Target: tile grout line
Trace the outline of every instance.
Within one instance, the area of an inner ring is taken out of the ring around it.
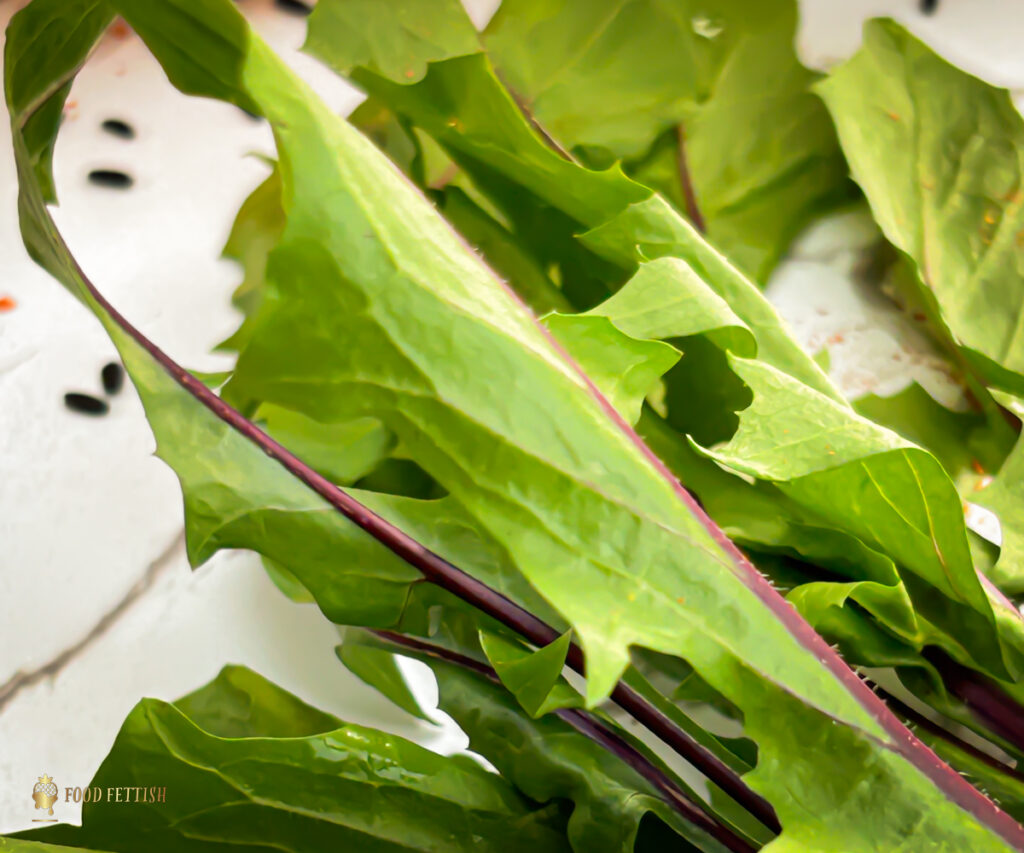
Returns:
[[[91,629],[78,641],[62,651],[43,665],[31,671],[16,671],[13,676],[0,686],[0,713],[22,690],[47,678],[55,678],[66,666],[106,633],[142,596],[152,588],[156,580],[172,562],[184,543],[184,531],[179,531],[169,543],[149,565],[142,575],[113,607],[101,616]]]

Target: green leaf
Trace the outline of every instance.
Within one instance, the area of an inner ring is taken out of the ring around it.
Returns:
[[[373,0],[347,0],[343,3],[316,4],[305,48],[314,54],[329,50],[347,55],[350,67],[363,66],[384,76],[411,82],[423,79],[428,63],[453,56],[475,53],[479,48],[477,33],[468,19],[464,17],[458,0],[437,0],[428,4],[413,4],[402,9],[401,26],[396,27],[393,19],[381,14],[379,5]],[[328,39],[328,33],[341,35]]]
[[[348,629],[343,643],[336,648],[337,655],[346,668],[366,683],[379,691],[397,706],[417,718],[433,724],[431,717],[423,710],[397,664],[395,657],[390,652],[358,641],[358,636],[350,638],[349,633],[357,633]]]
[[[754,404],[740,414],[740,428],[727,444],[705,452],[720,463],[757,478],[770,481],[798,505],[891,555],[910,589],[917,611],[954,637],[971,641],[957,653],[972,655],[972,662],[999,676],[1006,672],[1002,649],[996,635],[992,606],[973,566],[967,542],[960,498],[935,458],[880,427],[759,362],[730,357],[736,372],[754,392]],[[915,576],[927,582],[931,590],[914,583]]]
[[[999,474],[974,500],[996,513],[1000,521],[1002,544],[998,560],[989,573],[990,579],[1005,592],[1012,595],[1024,593],[1024,442],[1018,442],[1000,470]]]
[[[310,705],[273,684],[251,670],[241,666],[230,665],[223,668],[214,680],[173,703],[175,707],[195,725],[216,737],[229,739],[262,737],[273,738],[300,738],[312,736],[336,729],[341,724],[337,718]]]
[[[542,268],[537,259],[530,254],[516,237],[458,186],[447,186],[438,196],[438,207],[448,220],[464,238],[484,256],[493,270],[505,279],[521,298],[539,315],[554,310],[567,310],[570,304]]]
[[[555,6],[540,0],[505,0],[484,33],[484,40],[499,74],[548,133],[596,167],[623,159],[627,171],[672,200],[679,210],[687,212],[678,150],[682,144],[698,205],[711,239],[754,279],[763,282],[792,238],[811,218],[849,195],[845,166],[825,110],[808,89],[816,76],[800,65],[794,51],[798,5],[790,0],[774,0],[752,4],[738,0],[662,3],[651,0],[621,3],[612,0]]]
[[[351,484],[373,471],[394,449],[394,437],[378,422],[370,418],[363,418],[345,422],[324,424],[291,410],[265,403],[257,411],[255,418],[273,438],[281,443],[326,477],[339,484]]]
[[[756,339],[747,326],[735,315],[727,302],[707,284],[691,266],[677,257],[663,257],[640,265],[635,275],[617,292],[598,306],[580,316],[607,316],[621,332],[634,338],[667,340],[701,334],[707,336],[720,347],[744,356],[753,356],[757,348]]]
[[[219,346],[224,349],[238,351],[248,338],[259,308],[266,296],[266,264],[269,253],[280,237],[284,224],[284,213],[281,207],[281,182],[276,163],[270,174],[248,197],[239,210],[222,253],[224,257],[235,260],[242,266],[244,277],[232,296],[232,304],[244,314],[244,321],[238,330]]]
[[[440,709],[451,716],[468,736],[470,749],[483,756],[530,799],[543,804],[565,798],[575,804],[567,828],[568,839],[577,853],[633,852],[641,821],[651,813],[696,846],[692,849],[721,852],[721,846],[703,836],[664,803],[653,787],[632,769],[552,713],[538,718],[530,717],[503,686],[453,664],[402,649],[399,653],[413,656],[429,665],[438,680]],[[674,846],[684,843],[675,835],[662,843]]]
[[[19,116],[19,135],[23,150],[23,158],[40,185],[40,193],[46,202],[55,202],[56,195],[51,171],[53,148],[73,76],[113,17],[113,9],[103,0],[69,0],[63,4],[49,4],[38,6],[29,14],[12,17],[8,26],[4,60],[4,88],[6,101],[12,118]]]
[[[571,632],[566,632],[545,647],[531,651],[498,635],[485,631],[480,631],[480,643],[483,651],[504,685],[531,717],[536,718],[560,708],[579,707],[583,704],[580,695],[563,681],[561,676],[571,639]]]
[[[270,121],[278,140],[287,223],[267,269],[281,297],[261,319],[232,379],[251,398],[288,407],[324,421],[379,416],[465,513],[477,541],[504,548],[521,589],[524,579],[562,614],[586,648],[590,701],[605,697],[628,662],[628,647],[639,645],[685,657],[704,679],[744,713],[747,733],[759,746],[759,765],[748,779],[774,802],[785,828],[775,850],[882,848],[907,844],[907,826],[913,826],[920,849],[1006,850],[994,827],[1011,838],[1016,831],[892,724],[860,683],[720,536],[534,321],[375,148],[315,98],[248,28],[227,0],[178,5],[119,0],[117,9],[153,51],[171,81],[185,90],[257,107]],[[80,277],[45,208],[14,113],[25,238],[37,258],[83,298],[111,331],[157,425],[166,452],[240,480],[257,471],[262,494],[245,493],[244,515],[281,511],[266,498],[289,494],[286,514],[323,525],[305,490],[289,479],[239,436],[217,431],[211,415],[135,344]],[[235,798],[236,790],[197,766],[208,748],[219,773],[247,771],[233,741],[211,740],[184,719],[149,702],[140,713],[138,736],[155,719],[164,739],[187,753],[186,772],[203,772],[217,793]],[[429,777],[440,759],[390,740],[381,749]],[[313,759],[317,784],[341,784],[327,743],[319,741]],[[276,760],[294,767],[299,743],[258,743],[261,767]],[[213,812],[185,820],[193,809],[176,815],[178,831],[223,832]],[[243,800],[241,831],[264,842],[268,835]],[[342,552],[320,540],[290,537],[321,560]],[[284,771],[269,775],[288,792],[315,790],[306,773],[292,785]],[[472,792],[497,807],[508,800],[483,783]],[[378,616],[389,608],[338,597],[339,610],[363,606]],[[22,15],[52,13],[54,0],[36,0]],[[214,452],[198,461],[190,447],[212,441]],[[230,489],[208,488],[231,509]],[[356,773],[363,791],[374,760]],[[271,536],[250,518],[248,535]],[[365,563],[376,573],[383,548]],[[491,567],[465,562],[478,577]],[[352,755],[351,737],[341,737],[346,757]],[[866,837],[863,814],[876,816]],[[547,843],[519,835],[525,846]],[[411,579],[396,577],[403,594]],[[824,767],[822,753],[839,757]]]
[[[531,212],[535,203],[548,210],[555,208],[565,220],[560,225],[570,235],[584,231],[583,243],[601,256],[632,273],[640,261],[671,255],[684,260],[723,297],[755,336],[761,357],[835,398],[840,396],[818,367],[789,336],[775,311],[757,289],[701,238],[667,203],[614,168],[592,172],[562,158],[535,136],[516,105],[501,86],[483,54],[434,63],[421,82],[405,86],[357,67],[351,79],[403,118],[431,134],[470,175],[512,217],[525,203]],[[342,71],[352,67],[340,41],[328,29],[318,41],[317,56]],[[319,25],[314,15],[311,31]]]
[[[723,299],[703,281],[689,265],[678,258],[664,257],[641,265],[635,274],[617,293],[589,311],[569,317],[554,314],[543,321],[629,423],[637,423],[642,405],[659,376],[668,373],[664,384],[668,418],[675,427],[710,442],[720,431],[727,436],[735,430],[734,412],[750,404],[749,395],[730,370],[720,351],[729,350],[748,355],[756,353],[756,339]],[[671,346],[657,339],[671,339]]]
[[[726,302],[732,313],[748,328],[756,343],[759,358],[820,392],[838,401],[843,398],[817,365],[796,343],[774,308],[742,274],[705,241],[657,195],[643,201],[631,204],[614,216],[580,236],[582,243],[607,259],[629,268],[643,261],[669,257],[684,261],[709,288]]]
[[[970,751],[920,726],[914,726],[914,732],[935,751],[937,755],[968,778],[1005,811],[1018,820],[1024,820],[1024,779],[1019,772],[1009,768],[1001,769]]]
[[[599,316],[551,314],[542,320],[557,341],[571,353],[597,387],[627,423],[635,424],[639,418],[644,400],[655,387],[660,377],[680,359],[680,352],[672,346],[658,341],[637,340],[619,331],[609,319]]]
[[[883,453],[898,446],[897,437],[873,428],[849,410],[781,375],[772,379],[770,368],[755,382],[739,368],[738,375],[757,396],[755,404],[740,413],[741,430],[712,456],[745,474],[780,483],[779,494],[758,496],[743,484],[725,483],[688,465],[682,480],[703,495],[710,493],[709,512],[727,529],[763,546],[794,550],[805,558],[829,563],[862,582],[838,588],[829,594],[851,597],[920,649],[927,642],[940,642],[961,658],[967,653],[958,637],[965,620],[942,599],[937,600],[926,590],[918,594],[923,625],[892,562],[871,553],[858,541],[825,530],[828,523],[896,556],[901,565],[926,567],[917,571],[942,590],[947,570],[929,537],[911,551],[903,517],[887,533],[881,522],[889,508],[884,488],[912,494],[926,487],[932,493],[925,506],[944,507],[947,519],[956,506],[957,522],[949,528],[949,547],[959,553],[960,573],[981,617],[974,620],[981,637],[989,636],[991,672],[1002,673],[1001,651],[994,637],[994,624],[982,622],[991,608],[971,564],[957,498],[932,458],[920,453],[927,475],[905,474],[901,466],[884,467]],[[751,350],[753,342],[739,320],[729,322],[693,305],[718,298],[686,264],[672,260],[671,276],[643,278],[643,274],[671,261],[667,258],[641,266],[641,272],[615,295],[587,314],[609,316],[618,328],[645,339],[703,332],[711,336],[719,322],[736,337],[716,340],[718,347]],[[806,478],[792,494],[780,482],[802,477],[819,467],[831,469],[846,465],[846,487],[836,486],[837,500],[824,502],[811,492]],[[764,523],[750,517],[751,510],[779,525],[783,518],[782,503],[787,493],[803,511],[792,514],[785,532],[764,533]],[[588,350],[574,350],[572,341],[563,341],[588,370],[597,341],[606,340],[609,350],[624,346],[591,329]],[[854,489],[863,465],[882,479],[877,491],[866,496]],[[680,301],[683,311],[676,311],[673,295],[683,281],[693,301]],[[685,400],[693,404],[694,383],[680,383]],[[761,457],[770,451],[780,466],[769,471]],[[934,630],[928,619],[945,628],[946,636]],[[826,623],[813,617],[810,621],[821,631]],[[857,524],[858,513],[872,521]],[[859,564],[847,558],[860,551]],[[948,420],[957,416],[941,410]],[[841,638],[824,631],[833,641]]]
[[[343,722],[312,708],[248,670],[232,666],[204,688],[174,704],[144,698],[129,715],[91,786],[158,786],[167,789],[164,801],[86,804],[81,827],[59,825],[29,833],[29,838],[76,846],[97,846],[111,850],[212,851],[252,847],[289,851],[337,849],[396,851],[415,849],[567,851],[563,819],[556,808],[536,808],[503,779],[469,762],[443,757],[396,736]]]
[[[294,574],[280,563],[267,556],[263,556],[260,561],[268,575],[277,588],[288,598],[297,603],[315,603],[316,599]]]
[[[949,64],[891,20],[868,24],[863,49],[819,87],[833,116],[854,177],[862,187],[886,238],[913,261],[912,285],[938,331],[963,366],[994,392],[1024,393],[1024,269],[1021,264],[1021,244],[1024,233],[1024,196],[1021,191],[1024,124],[1007,91],[987,84]],[[1024,509],[1016,489],[1020,454],[1016,450],[983,500],[998,513],[1003,527],[1004,546],[991,578],[1008,592],[1022,589],[1022,544],[1019,519]]]
[[[853,175],[862,188],[887,239],[915,262],[920,286],[929,292],[965,358],[986,383],[1018,393],[1024,392],[1024,340],[1021,336],[1024,282],[1020,259],[1020,235],[1024,226],[1024,197],[1020,192],[1024,146],[1024,122],[1005,90],[992,87],[951,65],[893,21],[879,20],[867,24],[863,49],[817,87],[834,120]]]
[[[998,469],[1008,449],[1002,446],[994,447],[987,440],[986,421],[982,415],[974,412],[954,412],[939,404],[916,381],[899,393],[888,397],[867,395],[856,400],[853,405],[860,414],[898,433],[903,437],[928,450],[941,462],[949,475],[957,484],[958,490],[969,499],[973,499],[971,494],[982,481],[984,474],[977,469],[993,471]]]
[[[851,665],[881,667],[904,666],[928,666],[917,649],[880,629],[877,622],[867,617],[863,611],[849,606],[850,601],[865,583],[812,582],[797,586],[787,594],[787,599],[820,632],[838,644],[844,657]]]
[[[0,853],[60,853],[64,851],[75,850],[81,853],[107,853],[106,851],[88,850],[78,847],[70,847],[9,837],[0,837]]]

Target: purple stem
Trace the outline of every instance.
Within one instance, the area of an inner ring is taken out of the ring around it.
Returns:
[[[117,324],[157,361],[176,382],[214,414],[252,442],[346,517],[398,556],[420,571],[426,580],[467,602],[537,646],[545,646],[559,637],[560,632],[501,594],[428,549],[318,473],[227,403],[150,341],[110,304],[72,258],[79,277],[92,296]],[[744,783],[741,777],[705,747],[694,740],[633,689],[620,682],[611,693],[612,700],[667,744],[773,831],[780,832],[781,826],[770,803]],[[567,664],[581,675],[585,672],[583,651],[573,643],[567,654]]]
[[[1018,750],[1024,752],[1024,709],[1011,697],[1004,692],[995,684],[939,652],[930,652],[925,656],[938,670],[947,689],[963,702],[978,720]]]
[[[113,320],[160,364],[176,382],[220,419],[234,428],[345,516],[423,574],[425,578],[481,610],[538,646],[547,645],[560,635],[554,628],[440,557],[366,507],[296,457],[186,371],[124,318],[103,296],[68,252],[68,257],[84,287]],[[861,703],[893,738],[892,748],[933,781],[946,796],[995,831],[1015,847],[1024,850],[1024,827],[994,804],[920,742],[783,598],[767,583],[752,564],[700,508],[685,489],[597,391],[582,371],[580,375],[603,403],[609,416],[633,439],[652,465],[673,483],[682,501],[699,519],[732,559],[748,586],[782,622]],[[753,814],[764,813],[760,798],[734,772],[678,728],[660,724],[668,719],[620,682],[612,694],[616,702],[639,721],[647,720],[660,727],[652,731],[670,745],[685,744],[689,753],[701,760],[692,762]],[[571,646],[566,663],[583,674],[582,652]]]
[[[658,790],[666,804],[689,822],[705,832],[735,853],[753,853],[758,849],[719,822],[690,800],[685,791],[666,773],[620,736],[589,713],[578,709],[558,709],[555,714],[574,729],[597,743],[620,759]],[[500,685],[500,679],[493,669],[475,659],[447,649],[390,631],[374,630],[373,634],[393,644],[470,670]]]
[[[961,739],[937,723],[922,714],[873,682],[865,682],[900,715],[914,725],[947,742],[959,750],[968,754],[997,771],[1024,782],[1024,775],[1002,761]]]
[[[677,171],[684,200],[687,215],[696,229],[701,233],[706,233],[706,223],[700,210],[688,165],[685,137],[685,131],[682,124],[677,124],[674,128]]]
[[[545,645],[557,636],[552,627],[427,549],[321,476],[213,393],[204,384],[181,367],[118,313],[86,276],[62,240],[40,197],[36,201],[83,287],[113,320],[163,367],[173,379],[217,417],[242,434],[357,525],[424,574],[425,578],[482,610],[537,645]],[[883,727],[894,741],[890,747],[931,780],[948,798],[1019,849],[1024,850],[1024,828],[950,768],[913,735],[798,613],[771,587],[739,549],[696,503],[693,497],[625,421],[549,333],[545,333],[551,343],[576,370],[611,420],[629,437],[654,468],[668,480],[685,506],[695,515],[732,560],[745,583],[803,646],[813,653]],[[582,653],[570,649],[568,663],[582,673]],[[23,110],[19,122],[20,131],[39,105]],[[740,789],[750,792],[745,800],[758,796],[736,776]],[[689,737],[672,725],[676,738],[688,743]],[[704,748],[693,742],[694,754],[711,756]],[[663,716],[651,707],[652,721]],[[628,688],[619,697],[631,698]],[[756,811],[737,797],[752,813]]]

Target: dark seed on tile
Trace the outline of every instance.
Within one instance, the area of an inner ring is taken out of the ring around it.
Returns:
[[[134,129],[131,125],[124,121],[119,119],[106,119],[101,124],[101,128],[112,135],[122,139],[129,140],[134,139],[136,134]]]
[[[102,400],[85,393],[75,392],[69,392],[64,395],[64,402],[67,408],[71,410],[79,413],[97,416],[104,415],[109,412],[109,407],[107,403]]]
[[[118,393],[123,386],[124,380],[124,371],[121,365],[115,362],[107,363],[102,369],[101,374],[102,382],[105,392],[110,395]]]
[[[98,169],[90,172],[88,176],[89,180],[96,185],[114,189],[127,189],[131,187],[134,182],[132,178],[125,173],[116,170]]]
[[[312,12],[312,8],[301,0],[275,0],[275,4],[279,9],[293,14],[304,15],[308,15]]]
[[[920,7],[922,13],[928,15],[932,14],[937,11],[939,3],[938,0],[921,0]]]

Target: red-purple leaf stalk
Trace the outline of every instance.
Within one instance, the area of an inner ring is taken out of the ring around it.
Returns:
[[[975,672],[963,666],[942,653],[935,651],[925,655],[939,672],[947,689],[965,704],[971,713],[984,725],[1019,751],[1024,752],[1024,708],[992,682]]]
[[[685,213],[695,228],[701,233],[706,233],[706,223],[700,210],[688,163],[685,136],[685,130],[682,124],[677,124],[674,128],[676,162],[678,175],[685,208]]]
[[[428,549],[316,472],[216,395],[135,328],[102,295],[67,252],[82,285],[119,326],[156,360],[180,386],[224,422],[239,432],[353,522],[422,573],[426,579],[480,609],[536,645],[546,645],[558,636],[557,630]],[[971,785],[916,738],[779,593],[764,578],[698,504],[550,335],[549,340],[573,366],[604,410],[675,489],[681,501],[696,516],[731,559],[739,576],[791,633],[858,699],[894,740],[891,747],[932,781],[948,798],[1019,849],[1024,849],[1024,828]],[[753,814],[764,813],[763,799],[745,785],[737,775],[652,708],[645,709],[632,690],[620,684],[612,695],[617,703],[638,720],[647,719],[660,728],[651,730],[660,737],[666,731],[666,744],[685,744],[702,762],[696,765],[731,794]],[[571,648],[567,661],[576,671],[583,671],[582,652]],[[718,774],[717,764],[726,771]]]
[[[444,589],[490,616],[536,646],[544,646],[561,636],[559,631],[531,613],[428,549],[318,473],[214,393],[201,381],[179,365],[137,329],[111,305],[73,260],[81,280],[92,296],[120,327],[156,360],[177,383],[215,415],[253,443],[350,520],[398,556],[420,571],[426,580]],[[768,827],[777,832],[781,826],[769,802],[746,785],[740,776],[706,748],[694,740],[634,690],[620,682],[611,695],[613,701],[651,731],[682,757],[691,763]],[[583,651],[573,643],[567,654],[567,664],[578,673],[585,674]]]
[[[919,712],[875,683],[868,681],[869,686],[898,714],[911,724],[945,741],[959,750],[968,754],[997,771],[1024,783],[1024,775],[997,758],[958,737],[934,721]]]
[[[666,804],[688,821],[717,840],[734,853],[754,853],[756,848],[715,819],[693,802],[675,780],[615,732],[590,714],[578,709],[558,709],[554,713],[574,729],[615,755],[658,790]],[[472,658],[432,644],[389,631],[373,631],[372,633],[392,644],[467,669],[496,683],[501,683],[497,673],[490,667]]]

